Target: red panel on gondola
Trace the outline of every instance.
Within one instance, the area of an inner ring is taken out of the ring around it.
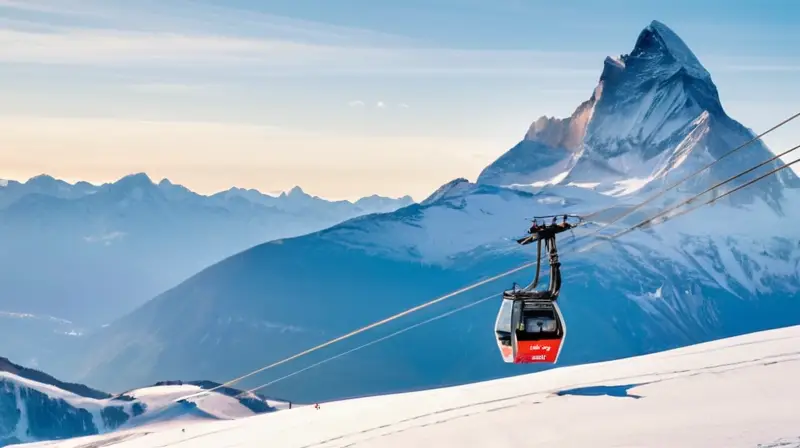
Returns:
[[[562,341],[561,339],[548,339],[550,340],[526,341],[517,341],[517,348],[514,363],[556,363],[558,358]]]

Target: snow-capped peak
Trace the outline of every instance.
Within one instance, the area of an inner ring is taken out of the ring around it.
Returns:
[[[118,180],[115,184],[119,186],[138,187],[151,187],[156,185],[146,173],[142,172],[138,173],[127,175]]]
[[[154,199],[159,199],[163,198],[163,193],[147,174],[142,172],[124,176],[116,182],[104,185],[108,190],[120,200],[131,199],[137,200]]]
[[[25,184],[40,184],[38,185],[47,184],[53,184],[58,182],[56,179],[49,175],[45,174],[40,174],[30,178]]]
[[[485,169],[478,178],[478,183],[514,188],[551,185],[591,185],[597,192],[613,196],[643,193],[685,177],[754,137],[752,132],[728,116],[723,109],[717,89],[709,74],[683,40],[661,22],[653,21],[641,31],[631,53],[617,58],[607,57],[597,84],[588,100],[579,105],[571,116],[564,119],[544,117],[535,120],[521,142]],[[747,150],[728,159],[684,186],[701,189],[770,158],[772,154],[761,141],[756,141]],[[798,185],[796,176],[789,172],[761,182],[736,200],[748,201],[756,195],[772,204],[782,196],[782,187]],[[783,163],[777,161],[751,177],[740,179],[744,182]]]
[[[710,74],[703,66],[695,55],[680,37],[667,26],[654,19],[640,34],[630,57],[666,57],[673,59],[674,63],[686,70],[689,75],[703,79],[710,79]],[[660,60],[660,64],[665,65],[666,61]]]
[[[474,185],[464,178],[457,178],[445,184],[439,188],[427,198],[419,204],[423,206],[437,202],[449,196],[460,196],[469,188]]]
[[[281,194],[281,197],[288,197],[293,198],[309,196],[300,186],[296,186],[292,188],[287,192]]]

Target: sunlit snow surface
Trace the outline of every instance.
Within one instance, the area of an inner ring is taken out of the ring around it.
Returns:
[[[535,447],[610,447],[800,447],[800,325],[726,339],[655,354],[603,363],[583,365],[451,388],[325,403],[318,410],[311,406],[235,420],[172,424],[166,423],[157,428],[141,427],[127,431],[66,441],[26,445],[56,448],[141,447],[304,447],[308,448],[359,447]]]

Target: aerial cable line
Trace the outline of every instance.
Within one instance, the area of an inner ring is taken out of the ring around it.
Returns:
[[[279,361],[275,362],[244,375],[209,389],[205,389],[199,392],[179,398],[178,401],[202,395],[206,395],[211,392],[221,388],[229,386],[251,376],[306,355],[323,348],[366,331],[397,319],[453,297],[514,273],[535,265],[535,262],[529,262],[505,272],[483,280],[414,307],[341,336]]]
[[[325,363],[329,362],[359,350],[363,349],[396,336],[411,330],[459,312],[500,296],[500,292],[491,295],[436,316],[394,332],[354,348],[338,354],[281,377],[237,395],[239,396],[251,393],[269,386],[273,384],[296,375]]]
[[[703,206],[708,205],[722,198],[746,187],[782,170],[787,168],[796,163],[800,162],[800,158],[770,171],[731,190],[726,192],[719,196],[711,199],[706,202],[697,205],[691,208],[682,211],[666,218],[657,224],[665,222],[679,216],[683,215]],[[800,144],[794,148],[795,149],[800,148]]]
[[[647,199],[643,202],[617,216],[593,233],[586,236],[598,233],[606,227],[616,222],[625,217],[680,185],[697,175],[706,170],[725,158],[737,152],[775,130],[781,127],[800,116],[800,111],[782,121],[771,128],[754,137],[750,140],[729,151],[710,163],[689,175],[676,182]],[[619,206],[613,205],[599,211],[587,215],[583,218],[594,216]]]
[[[180,401],[195,397],[207,395],[215,390],[226,387],[259,373],[278,366],[366,331],[433,305],[481,286],[535,265],[535,262],[529,262],[505,272],[488,278],[427,302],[421,304],[389,317],[323,343],[299,353],[275,362],[217,386],[176,399],[175,401]],[[794,119],[800,116],[799,112],[770,129],[755,137],[750,141],[721,156],[717,161],[729,155]],[[686,180],[706,169],[715,163],[715,161],[705,167],[638,205],[635,210]],[[608,241],[620,235],[613,235],[602,239]],[[632,210],[616,218],[613,222],[629,214]],[[582,238],[595,234],[596,232],[582,236]],[[762,179],[767,176],[763,176],[757,179]]]
[[[691,197],[636,224],[611,236],[602,239],[613,239],[650,224],[657,219],[685,205],[690,203],[705,194],[750,172],[798,149],[800,145],[796,145],[790,149],[767,160],[749,169],[735,175],[710,187],[704,191]],[[763,175],[750,182],[743,184],[744,187],[753,183],[779,171],[798,161],[796,160],[788,164],[786,164]],[[701,205],[707,205],[729,194],[734,191],[737,191],[743,187],[740,186],[728,192]],[[679,216],[685,213],[681,213],[674,216]],[[673,217],[668,217],[665,221]],[[690,210],[696,209],[696,206]]]

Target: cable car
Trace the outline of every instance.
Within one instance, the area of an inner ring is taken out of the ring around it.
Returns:
[[[527,236],[516,241],[521,245],[537,242],[537,257],[535,278],[531,284],[524,288],[517,288],[515,283],[510,290],[503,291],[503,299],[495,323],[495,333],[499,350],[504,362],[517,364],[538,363],[556,363],[561,352],[566,334],[566,323],[557,302],[561,284],[560,264],[556,244],[556,234],[577,226],[567,222],[567,214],[561,224],[556,224],[555,216],[550,226],[537,226],[536,219]],[[549,255],[550,273],[549,286],[548,290],[537,290],[541,267],[542,241]]]

